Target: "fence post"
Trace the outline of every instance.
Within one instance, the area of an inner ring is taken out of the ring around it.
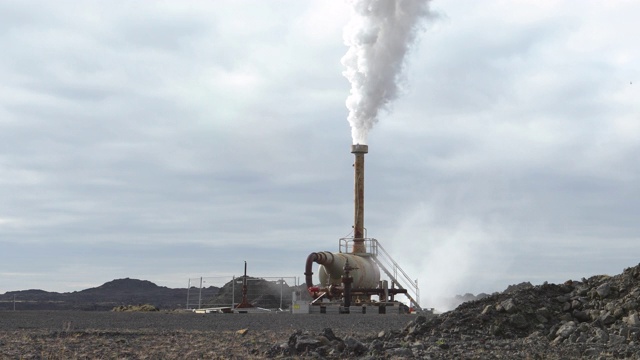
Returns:
[[[190,290],[191,284],[190,286],[191,281],[190,277],[188,281],[187,294],[187,298],[186,307],[187,311],[189,308],[190,294]]]
[[[280,303],[279,310],[282,311],[283,303],[283,287],[284,281],[282,277],[280,280]]]
[[[201,301],[202,285],[202,277],[200,277],[200,285],[199,292],[198,309],[202,308],[201,307]]]

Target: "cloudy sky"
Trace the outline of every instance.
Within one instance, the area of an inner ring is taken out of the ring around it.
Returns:
[[[342,74],[343,29],[350,19],[349,6],[341,1],[232,1],[0,1],[0,292],[35,288],[63,292],[80,290],[122,277],[145,279],[168,287],[185,287],[190,277],[240,275],[247,259],[251,276],[303,276],[305,258],[313,251],[337,251],[338,239],[349,234],[353,220],[351,135],[345,104],[350,86]],[[634,1],[447,1],[432,1],[432,14],[407,58],[400,98],[380,118],[367,139],[365,224],[369,237],[377,238],[409,275],[419,279],[423,305],[432,306],[443,295],[499,291],[516,282],[557,282],[600,274],[616,274],[640,262],[640,49],[637,45],[639,3]]]

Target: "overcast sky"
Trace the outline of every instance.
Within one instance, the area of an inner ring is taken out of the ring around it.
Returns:
[[[342,74],[341,57],[347,52],[342,32],[351,14],[343,1],[0,1],[0,293],[33,288],[62,292],[80,290],[125,277],[149,280],[163,286],[186,287],[189,277],[241,275],[247,259],[250,276],[303,276],[305,259],[311,251],[338,251],[338,239],[350,233],[353,220],[353,159],[346,104],[350,86]],[[432,15],[407,58],[401,95],[369,134],[366,160],[365,223],[369,237],[377,238],[407,273],[419,280],[423,305],[431,307],[439,296],[500,291],[510,284],[528,281],[537,284],[619,272],[640,262],[640,48],[638,44],[640,3],[633,1],[446,1],[431,2]]]

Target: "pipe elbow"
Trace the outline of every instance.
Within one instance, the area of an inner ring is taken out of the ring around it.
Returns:
[[[313,273],[312,269],[313,263],[313,262],[317,261],[318,257],[318,254],[314,252],[310,254],[307,258],[305,266],[305,274],[304,272],[306,285],[308,289],[314,286],[312,277]]]
[[[334,255],[333,253],[324,251],[324,252],[315,253],[316,257],[315,262],[316,262],[321,265],[329,265],[333,263],[335,259]]]
[[[305,266],[305,271],[304,273],[305,277],[305,281],[308,291],[315,297],[317,291],[314,291],[315,287],[313,283],[313,272],[312,270],[314,262],[326,266],[331,264],[335,261],[335,257],[333,253],[324,251],[322,252],[314,252],[308,255]]]

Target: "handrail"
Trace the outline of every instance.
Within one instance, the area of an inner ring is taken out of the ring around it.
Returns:
[[[405,278],[405,280],[409,282],[410,283],[415,284],[415,283],[399,266],[391,257],[382,246],[378,243],[377,248],[383,252],[388,258],[392,263],[394,266],[394,270],[399,270]],[[377,243],[377,239],[376,242]]]
[[[405,294],[412,304],[415,309],[419,312],[423,311],[419,303],[419,290],[416,285],[415,288],[412,284],[411,287],[415,293],[415,300],[409,292],[405,293]],[[373,257],[374,260],[380,267],[390,278],[394,280],[400,289],[410,290],[411,289],[406,289],[400,284],[398,282],[395,278],[379,260],[377,257]]]
[[[417,280],[412,280],[409,276],[397,263],[382,246],[377,239],[371,238],[365,238],[364,241],[366,254],[371,255],[376,262],[382,269],[396,284],[399,288],[403,289],[408,288],[416,298],[415,300],[409,293],[407,296],[418,310],[421,310],[419,303],[420,294]],[[355,238],[340,238],[339,252],[344,253],[350,253],[353,249],[352,243]],[[393,268],[393,273],[389,272],[385,265],[385,263]],[[400,279],[402,282],[398,281],[398,270],[402,276]]]

